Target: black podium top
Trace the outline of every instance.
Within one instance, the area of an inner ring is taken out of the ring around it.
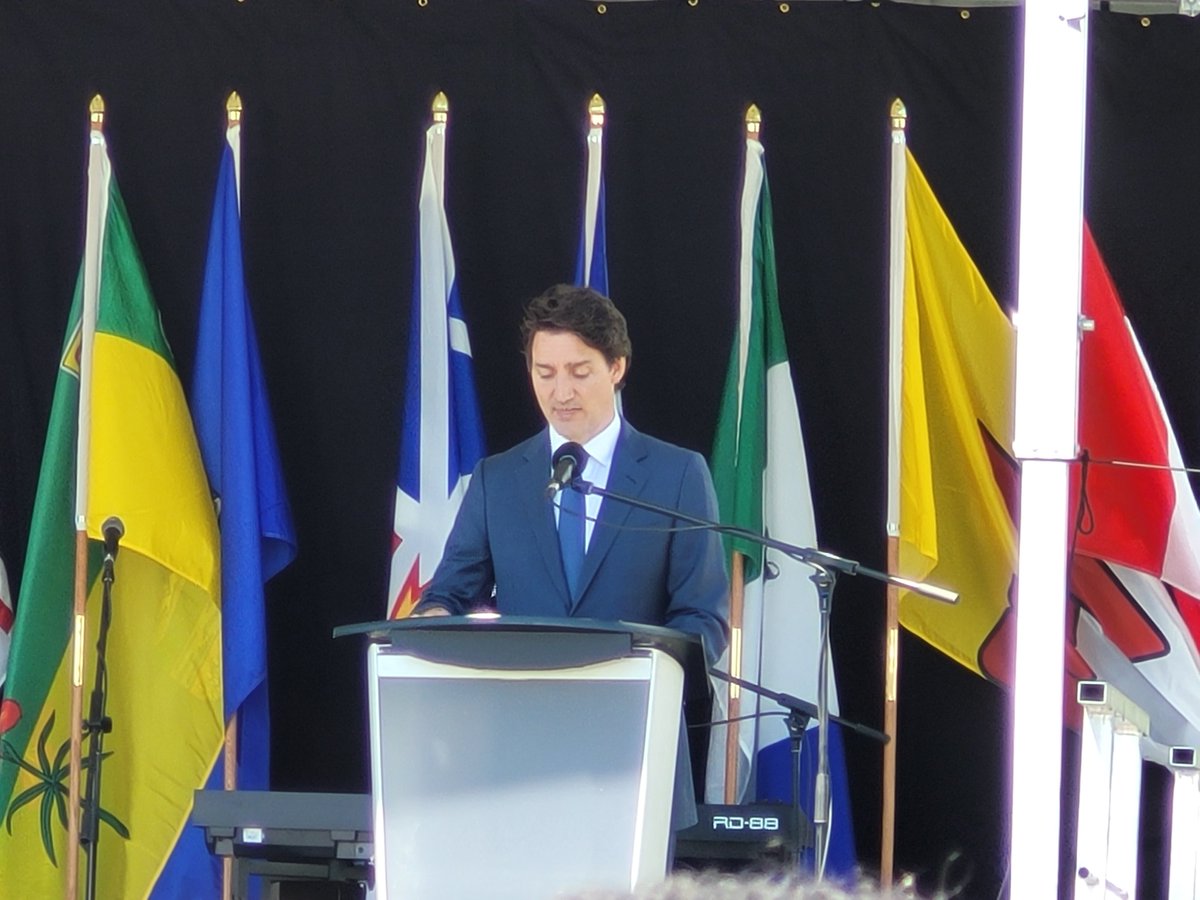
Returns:
[[[424,617],[350,624],[334,628],[334,638],[365,634],[371,641],[390,642],[393,646],[436,661],[487,666],[501,669],[558,668],[624,657],[637,648],[654,648],[669,654],[689,673],[704,664],[700,638],[674,629],[643,624],[579,618],[554,618],[486,615]],[[475,636],[490,636],[481,640],[471,639]]]

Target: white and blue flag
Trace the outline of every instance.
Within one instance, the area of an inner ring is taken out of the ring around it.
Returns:
[[[605,296],[609,296],[608,281],[605,212],[605,191],[603,171],[603,139],[605,115],[605,105],[599,94],[594,94],[589,104],[589,129],[587,139],[587,164],[583,215],[573,284],[590,287]]]
[[[473,469],[484,453],[483,431],[473,377],[470,343],[456,284],[454,256],[445,208],[446,98],[440,93],[434,103],[434,123],[426,132],[426,152],[419,199],[419,230],[402,434],[396,496],[388,611],[390,619],[405,616],[412,610],[438,564]]]

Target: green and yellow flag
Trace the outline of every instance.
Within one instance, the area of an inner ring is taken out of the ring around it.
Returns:
[[[910,152],[907,161],[900,463],[899,575],[927,581],[957,591],[961,602],[952,606],[909,593],[901,594],[900,621],[905,627],[969,668],[998,680],[1006,680],[1001,654],[988,654],[987,648],[1007,613],[1016,560],[1016,532],[1010,507],[1017,469],[1011,457],[1013,368],[1015,361],[1015,333],[959,239]]]
[[[220,748],[223,734],[217,531],[214,510],[183,393],[117,185],[111,174],[102,133],[92,132],[90,179],[103,178],[96,210],[89,201],[89,243],[100,251],[85,272],[98,272],[89,386],[80,375],[86,286],[92,279],[80,276],[61,357],[13,632],[5,699],[0,710],[0,872],[4,896],[51,897],[64,895],[66,865],[70,715],[70,638],[73,586],[77,459],[83,462],[80,484],[87,484],[83,511],[91,540],[84,685],[91,692],[99,624],[101,523],[111,515],[122,518],[125,533],[115,565],[111,628],[108,638],[108,713],[114,725],[104,741],[96,895],[109,899],[148,896],[190,813],[193,790],[202,787]]]

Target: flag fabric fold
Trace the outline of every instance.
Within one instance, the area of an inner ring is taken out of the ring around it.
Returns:
[[[390,619],[406,616],[415,605],[442,556],[446,540],[475,465],[484,455],[483,431],[473,376],[470,342],[457,287],[454,256],[445,209],[444,186],[446,123],[436,121],[426,132],[426,149],[419,200],[418,246],[400,457],[395,504],[388,609]]]
[[[266,789],[269,728],[266,720],[267,654],[264,584],[295,558],[297,545],[243,271],[240,220],[233,151],[227,143],[221,159],[202,295],[192,395],[192,408],[201,454],[220,513],[225,718],[241,713],[238,786],[245,789]]]
[[[93,131],[91,152],[106,177],[107,212],[88,224],[89,235],[101,228],[95,337],[91,352],[90,413],[82,427],[88,430],[86,525],[90,543],[91,594],[88,599],[85,684],[95,671],[94,643],[100,612],[98,581],[100,525],[110,514],[122,517],[125,533],[117,560],[112,623],[108,638],[108,710],[114,729],[105,737],[98,897],[146,897],[187,821],[194,790],[201,787],[219,751],[223,732],[217,532],[212,502],[183,393],[115,179],[111,178],[103,136]],[[7,826],[0,831],[0,872],[26,896],[62,896],[65,887],[66,771],[70,710],[68,640],[73,588],[75,481],[81,395],[80,361],[84,279],[81,275],[63,345],[16,616],[5,701],[0,712],[0,805]]]
[[[14,614],[11,592],[6,568],[3,559],[0,559],[0,687],[2,689],[6,675],[7,664]]]
[[[224,146],[219,168],[202,292],[192,392],[192,413],[201,454],[218,510],[221,550],[222,638],[224,685],[224,717],[228,724],[236,714],[236,789],[243,790],[269,789],[270,728],[268,695],[265,583],[292,561],[296,553],[295,536],[244,277],[235,154],[237,133]],[[207,849],[201,829],[193,827],[186,831],[156,889],[158,897],[199,896],[220,890],[220,864]],[[219,759],[206,786],[215,790],[224,787],[224,764]]]
[[[722,522],[803,546],[818,545],[804,442],[779,309],[771,205],[761,142],[748,138],[742,195],[738,324],[720,410],[712,460],[713,475]],[[753,542],[727,538],[727,549],[746,557],[741,676],[767,688],[816,701],[820,621],[817,595],[808,567]],[[792,797],[790,743],[779,705],[742,691],[743,714],[759,713],[753,724],[738,730],[745,762],[739,768],[739,799],[790,801]],[[831,724],[829,751],[832,810],[827,868],[832,873],[850,873],[856,864],[844,756],[838,727]],[[710,802],[723,802],[725,728],[713,727],[706,792]],[[802,805],[811,815],[814,766],[802,770]],[[805,738],[804,759],[816,758],[816,722],[811,723]],[[831,664],[828,673],[830,712],[839,711]],[[720,666],[728,671],[728,653]],[[717,685],[719,696],[728,689]]]
[[[900,574],[958,590],[961,602],[953,606],[902,593],[900,615],[903,626],[971,669],[999,683],[1011,684],[1018,475],[1012,448],[1015,331],[988,290],[911,154],[907,157],[905,290],[900,471]],[[1151,736],[1163,744],[1194,744],[1200,737],[1200,513],[1182,466],[1181,454],[1152,376],[1089,230],[1084,228],[1082,311],[1094,323],[1081,348],[1079,441],[1082,457],[1072,468],[1071,547],[1064,700],[1068,721],[1080,720],[1073,685],[1085,677],[1108,681],[1151,713]]]

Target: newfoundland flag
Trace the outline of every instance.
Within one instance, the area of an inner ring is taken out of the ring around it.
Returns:
[[[419,233],[400,459],[395,503],[393,546],[388,603],[389,618],[405,617],[413,609],[438,563],[473,469],[484,453],[483,433],[472,372],[471,348],[455,279],[455,265],[444,201],[444,180],[446,127],[445,96],[440,93],[434,103],[435,121],[426,134],[426,150],[419,202]]]

